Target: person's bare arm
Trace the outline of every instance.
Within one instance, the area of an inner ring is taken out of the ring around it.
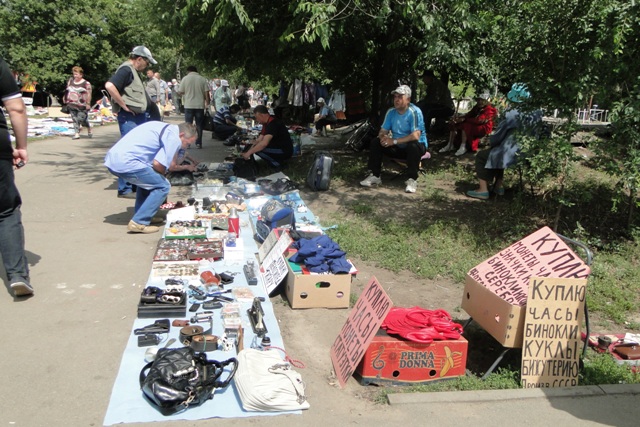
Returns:
[[[27,143],[28,119],[26,113],[26,108],[22,98],[13,98],[5,101],[4,104],[9,116],[16,141],[16,146],[13,152],[13,161],[14,165],[18,165],[22,160],[23,164],[28,164]]]
[[[153,163],[153,169],[157,172],[163,175],[166,173],[166,167],[156,160],[154,160]]]

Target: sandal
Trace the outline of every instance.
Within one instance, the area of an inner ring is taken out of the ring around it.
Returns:
[[[466,194],[469,197],[484,200],[488,200],[489,198],[489,192],[481,192],[475,191],[471,190],[473,191],[467,191]]]

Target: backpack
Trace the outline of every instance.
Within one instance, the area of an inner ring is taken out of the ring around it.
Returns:
[[[285,205],[280,200],[274,199],[269,199],[263,206],[261,209],[261,219],[256,222],[256,233],[253,238],[260,243],[263,243],[273,228],[286,227],[295,231],[295,214],[293,209]]]
[[[324,152],[316,152],[311,166],[308,173],[306,182],[310,189],[316,191],[325,191],[329,189],[333,164],[334,160],[330,153]]]

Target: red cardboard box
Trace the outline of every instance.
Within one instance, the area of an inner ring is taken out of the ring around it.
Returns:
[[[590,267],[575,254],[563,240],[548,227],[544,227],[506,248],[472,269],[467,273],[461,307],[481,326],[505,347],[518,348],[522,347],[529,281],[531,277],[572,278],[586,278],[590,273]]]
[[[412,342],[402,338],[388,335],[384,329],[380,329],[366,351],[354,374],[363,385],[373,384],[382,385],[411,385],[447,379],[451,379],[465,375],[468,343],[462,336],[457,340],[449,340],[435,341],[429,344]]]

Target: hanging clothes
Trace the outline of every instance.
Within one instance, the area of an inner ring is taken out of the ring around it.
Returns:
[[[316,102],[315,84],[311,83],[305,83],[303,86],[304,98],[304,102],[305,104],[315,106]]]
[[[330,99],[329,104],[335,112],[336,116],[338,120],[346,120],[346,102],[345,93],[340,90],[335,90],[332,94]]]
[[[340,111],[345,112],[346,108],[345,93],[340,90],[335,90],[332,94],[330,99],[329,104],[334,111]]]
[[[292,101],[293,106],[299,107],[303,105],[303,84],[302,80],[298,79],[294,79],[294,90],[293,103]]]

